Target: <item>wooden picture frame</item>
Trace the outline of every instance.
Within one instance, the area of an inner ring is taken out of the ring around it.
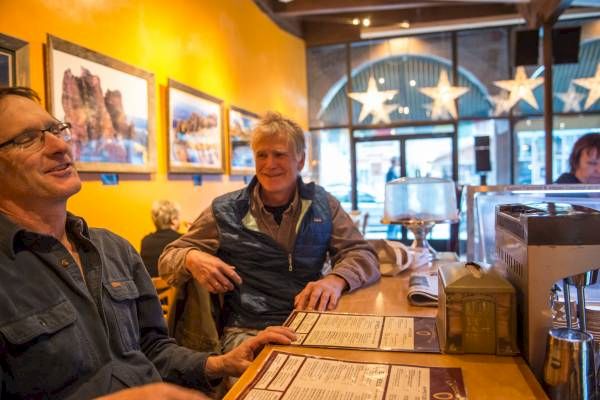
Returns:
[[[179,82],[169,79],[168,84],[168,158],[169,172],[182,173],[209,174],[221,174],[225,172],[225,143],[223,124],[223,101]]]
[[[21,86],[30,87],[29,58],[29,46],[27,42],[17,38],[0,33],[0,58],[5,62],[0,62],[0,76],[5,76],[5,78],[0,80],[0,85],[13,86]]]
[[[231,106],[229,110],[228,126],[229,126],[228,144],[230,175],[254,175],[255,171],[255,166],[253,154],[250,144],[252,131],[259,122],[259,116],[256,114],[235,106]]]
[[[49,111],[58,119],[72,124],[72,145],[74,157],[78,171],[120,173],[149,173],[154,171],[156,162],[155,137],[155,82],[153,74],[110,57],[48,34],[47,49],[47,89]]]

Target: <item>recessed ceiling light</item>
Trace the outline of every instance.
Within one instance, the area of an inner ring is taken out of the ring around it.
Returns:
[[[294,0],[279,0],[279,2],[285,3],[289,3],[293,1]]]
[[[363,18],[362,23],[363,26],[366,27],[370,26],[371,24],[371,22],[369,18]]]
[[[352,24],[355,25],[359,25],[360,23],[360,19],[358,18],[353,18],[352,20]]]
[[[405,21],[402,21],[399,25],[401,28],[406,29],[410,28],[410,22],[407,20],[403,20]]]

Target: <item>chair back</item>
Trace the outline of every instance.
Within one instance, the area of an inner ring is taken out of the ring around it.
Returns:
[[[174,305],[175,299],[175,288],[168,285],[169,284],[160,277],[151,278],[158,295],[165,319],[168,319],[168,314],[171,306]]]

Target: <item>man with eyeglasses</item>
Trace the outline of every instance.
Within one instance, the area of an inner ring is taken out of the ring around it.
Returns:
[[[296,336],[287,328],[271,327],[223,356],[200,353],[178,346],[168,336],[161,308],[154,287],[138,254],[125,240],[105,230],[88,228],[84,220],[66,212],[66,201],[80,190],[81,182],[74,165],[69,143],[70,126],[53,118],[40,106],[37,94],[28,88],[0,88],[0,259],[0,398],[59,398],[86,399],[106,395],[105,399],[207,399],[203,394],[163,382],[173,383],[205,391],[212,390],[221,376],[241,375],[261,346],[270,342],[289,344]]]

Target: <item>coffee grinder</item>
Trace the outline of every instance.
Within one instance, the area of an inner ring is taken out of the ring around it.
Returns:
[[[549,330],[552,326],[552,293],[555,283],[600,268],[600,212],[586,207],[568,204],[547,202],[549,203],[500,205],[496,207],[496,235],[497,267],[505,272],[506,276],[515,287],[517,294],[518,341],[521,352],[540,381],[541,380],[545,353],[546,339]],[[585,279],[569,279],[570,282],[590,282]]]

